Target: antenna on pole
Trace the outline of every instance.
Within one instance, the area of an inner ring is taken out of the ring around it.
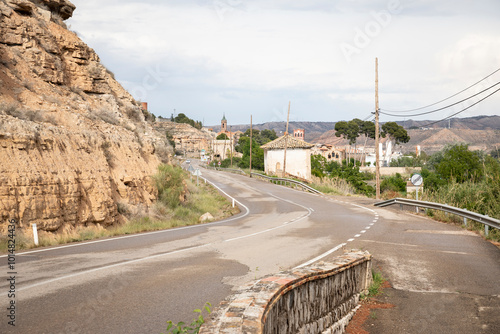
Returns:
[[[287,118],[286,128],[285,135],[285,139],[284,156],[283,173],[283,177],[286,177],[286,157],[287,147],[288,135],[289,121],[290,107],[291,101],[289,101],[288,111]]]
[[[375,139],[376,161],[376,199],[380,199],[380,168],[379,145],[379,108],[378,85],[378,57],[375,60]]]

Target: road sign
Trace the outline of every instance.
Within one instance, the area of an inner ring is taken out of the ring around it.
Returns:
[[[219,167],[221,165],[221,161],[219,161],[218,163]]]
[[[196,169],[194,173],[192,174],[196,176],[201,176],[202,174],[200,170],[198,169]]]
[[[187,170],[192,173],[195,171],[193,167],[191,166],[193,165],[189,165],[188,169]]]
[[[417,186],[421,186],[423,182],[423,178],[421,174],[416,173],[412,175],[410,180],[413,185],[419,187]]]

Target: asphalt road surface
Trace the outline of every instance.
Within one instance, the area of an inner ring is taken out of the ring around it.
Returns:
[[[8,325],[9,280],[0,280],[1,307],[5,315],[0,318],[0,333],[165,333],[167,320],[189,322],[196,316],[192,311],[207,302],[216,305],[231,293],[233,288],[271,273],[338,255],[345,248],[360,248],[368,250],[374,255],[376,263],[390,280],[396,297],[402,300],[401,305],[381,315],[385,321],[373,321],[373,328],[383,333],[388,329],[411,333],[413,329],[420,330],[424,321],[428,332],[450,305],[458,305],[453,320],[458,326],[444,324],[445,332],[461,333],[452,328],[465,328],[463,322],[478,330],[462,333],[490,333],[498,324],[500,260],[498,248],[460,229],[389,209],[372,207],[372,200],[319,196],[228,173],[202,170],[203,176],[238,201],[242,213],[226,220],[202,225],[17,253],[15,291],[16,315],[15,327]],[[408,316],[403,305],[420,305],[423,309],[413,310],[414,317],[407,320],[408,326],[392,319]],[[0,257],[0,277],[8,278],[7,257]]]

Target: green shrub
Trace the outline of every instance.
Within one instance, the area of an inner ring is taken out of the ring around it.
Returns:
[[[186,325],[183,321],[175,324],[171,321],[167,321],[167,333],[176,334],[192,334],[199,333],[200,328],[205,321],[203,315],[203,311],[207,311],[208,315],[211,313],[211,304],[207,302],[202,309],[197,309],[193,311],[199,314],[197,318],[193,319],[190,325]]]
[[[187,177],[186,172],[179,167],[165,164],[163,164],[158,167],[158,172],[153,177],[154,183],[158,193],[158,200],[165,204],[168,208],[174,209],[180,205],[182,200],[187,196],[187,186],[184,180]]]
[[[381,192],[390,191],[405,193],[406,193],[406,182],[402,176],[398,173],[396,173],[396,175],[389,177],[385,178],[381,183]]]

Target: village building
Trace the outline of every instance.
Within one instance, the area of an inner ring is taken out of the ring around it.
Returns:
[[[311,161],[310,157],[311,153],[311,148],[315,146],[288,134],[285,135],[260,147],[264,150],[264,163],[265,173],[269,175],[276,175],[280,177],[289,175],[306,180],[311,180]],[[286,148],[286,167],[285,164],[285,146]]]
[[[336,147],[331,145],[323,144],[316,144],[311,150],[311,154],[314,155],[320,155],[324,157],[328,162],[333,161],[340,163],[342,163],[342,160],[346,159],[345,156],[345,149]]]
[[[295,129],[294,132],[294,138],[295,138],[305,141],[305,130],[303,129]]]
[[[228,139],[216,139],[214,138],[211,142],[212,159],[224,160],[231,157],[231,155],[241,157],[241,153],[235,151],[235,146],[238,142],[240,135],[241,137],[242,132],[240,131],[233,132],[228,129],[227,120],[224,113],[221,123],[221,130],[217,133],[217,137],[222,134],[226,135]]]

